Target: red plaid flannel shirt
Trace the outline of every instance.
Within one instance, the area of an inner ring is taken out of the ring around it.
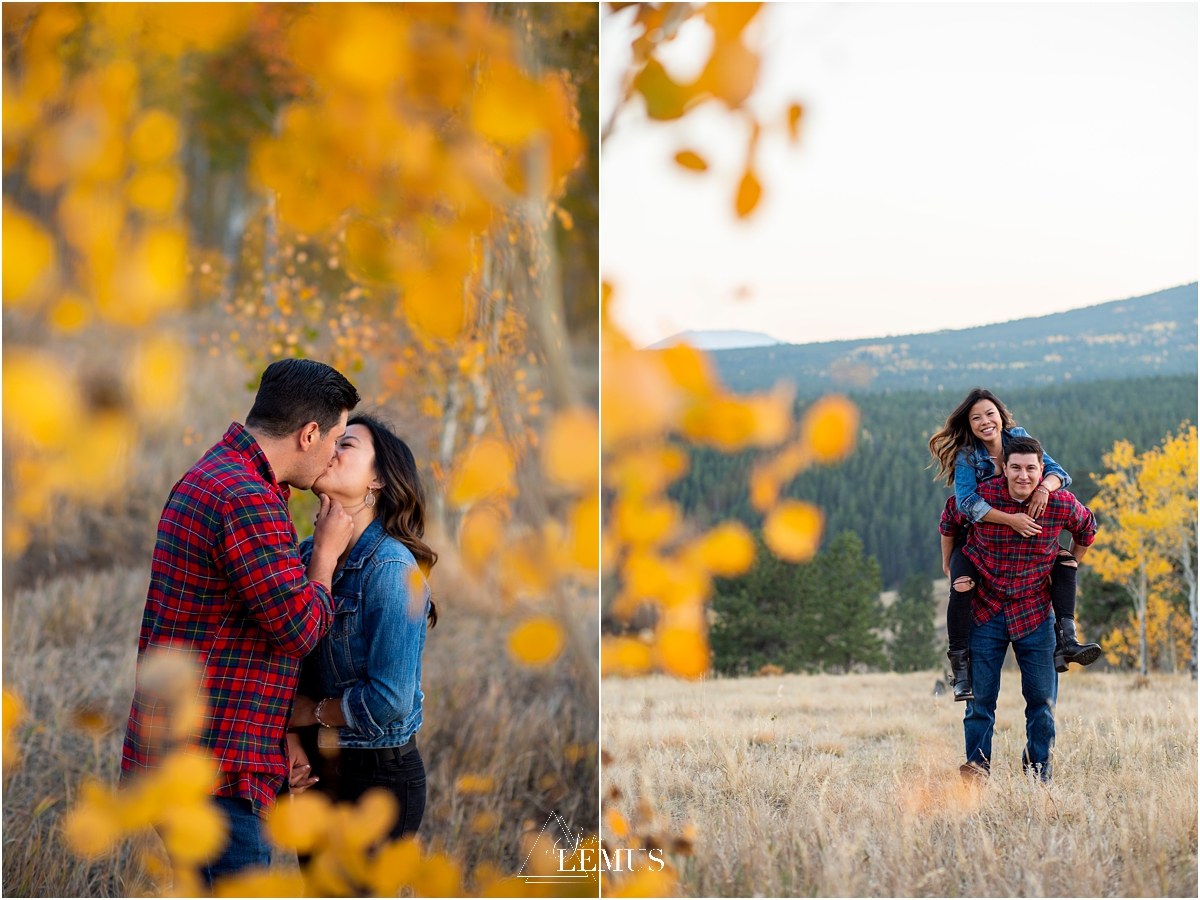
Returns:
[[[981,575],[972,608],[974,624],[982,625],[1001,612],[1005,615],[1010,638],[1016,641],[1038,628],[1049,616],[1051,591],[1049,577],[1059,549],[1059,535],[1064,529],[1070,532],[1078,546],[1089,546],[1094,539],[1097,525],[1093,513],[1066,490],[1060,489],[1051,493],[1045,510],[1037,521],[1042,527],[1041,533],[1033,537],[1023,537],[1008,526],[980,521],[972,525],[958,510],[953,495],[948,500],[941,519],[941,534],[952,536],[970,525],[963,553],[974,562]],[[978,494],[994,508],[1005,513],[1026,512],[1027,502],[1018,502],[1010,496],[1005,478],[999,475],[980,484]]]
[[[235,422],[174,487],[160,519],[138,649],[138,679],[124,743],[121,779],[158,766],[163,752],[179,743],[201,748],[216,757],[221,773],[213,787],[213,794],[249,798],[257,815],[265,816],[287,781],[286,729],[298,683],[301,658],[313,650],[333,619],[331,598],[325,586],[308,581],[288,509],[289,489],[277,482],[262,449],[241,424]],[[189,650],[201,667],[204,716],[184,741],[174,741],[166,726],[169,707],[141,679],[148,647]]]

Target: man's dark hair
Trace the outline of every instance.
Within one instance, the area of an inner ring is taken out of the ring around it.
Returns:
[[[1032,454],[1037,456],[1039,463],[1043,462],[1043,451],[1040,442],[1031,437],[1023,436],[1010,439],[1003,447],[1003,458],[1006,465],[1012,454]]]
[[[340,372],[328,365],[309,359],[288,358],[271,363],[263,373],[253,406],[246,418],[246,427],[277,438],[292,434],[310,422],[316,422],[323,437],[340,420],[342,413],[353,409],[360,400],[357,390]]]

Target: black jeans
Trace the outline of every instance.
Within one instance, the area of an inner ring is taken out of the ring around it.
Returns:
[[[397,760],[393,756],[381,761],[375,750],[341,748],[335,757],[325,758],[316,745],[316,728],[300,729],[301,740],[312,767],[312,773],[321,779],[309,790],[319,790],[335,802],[356,802],[369,788],[382,787],[394,795],[399,805],[399,815],[389,835],[390,839],[415,834],[422,820],[426,802],[426,773],[419,749],[413,749]]]

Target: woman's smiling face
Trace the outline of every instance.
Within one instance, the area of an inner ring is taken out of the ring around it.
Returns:
[[[1001,433],[1001,415],[994,402],[990,400],[984,399],[976,402],[971,408],[968,415],[968,420],[972,433],[978,438],[986,443],[998,438]]]
[[[338,442],[334,458],[329,467],[313,485],[313,490],[333,496],[345,504],[357,504],[362,502],[369,488],[379,486],[374,467],[375,461],[374,447],[369,429],[360,423],[348,426],[342,439]]]

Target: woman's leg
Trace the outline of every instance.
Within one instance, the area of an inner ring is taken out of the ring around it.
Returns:
[[[953,652],[967,650],[971,623],[971,608],[977,585],[978,571],[975,565],[963,552],[963,543],[956,543],[950,561],[950,594],[947,610],[947,630],[949,650]]]
[[[389,840],[414,834],[422,822],[426,799],[426,773],[419,751],[414,748],[398,759],[393,757],[381,759],[375,751],[344,751],[338,766],[339,779],[337,787],[338,799],[342,802],[356,802],[370,788],[384,788],[394,795],[398,804],[398,816],[389,834]]]
[[[1056,644],[1054,659],[1056,671],[1066,672],[1071,662],[1088,665],[1096,661],[1101,654],[1100,645],[1093,643],[1083,644],[1078,641],[1075,619],[1076,591],[1078,564],[1073,555],[1065,549],[1060,549],[1051,573],[1052,586],[1051,597],[1056,620]]]
[[[963,552],[963,543],[956,543],[950,561],[951,586],[947,609],[948,658],[950,662],[955,700],[969,700],[973,695],[970,668],[970,656],[968,645],[971,629],[972,606],[978,580],[978,571],[975,565]]]

